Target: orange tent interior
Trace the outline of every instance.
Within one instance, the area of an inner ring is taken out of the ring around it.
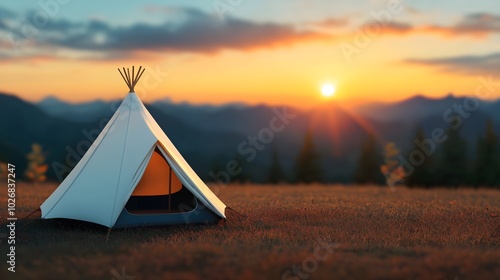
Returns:
[[[176,175],[172,171],[170,167],[160,151],[156,149],[153,153],[141,180],[132,194],[132,196],[150,196],[167,195],[179,192],[182,188],[182,184]]]

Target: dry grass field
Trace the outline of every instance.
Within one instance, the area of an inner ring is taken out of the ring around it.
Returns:
[[[229,206],[246,215],[245,219],[229,210],[227,222],[217,225],[196,225],[114,230],[106,241],[107,229],[87,223],[70,223],[58,220],[38,220],[39,214],[17,223],[19,227],[33,220],[28,226],[17,230],[16,273],[7,272],[6,258],[7,250],[5,237],[6,191],[1,194],[2,238],[0,279],[263,279],[500,279],[500,191],[464,189],[454,190],[441,189],[429,190],[398,188],[393,192],[387,188],[330,186],[250,186],[229,186],[221,189],[219,196]],[[19,183],[17,187],[17,217],[24,217],[39,206],[54,189],[55,185],[37,186]]]

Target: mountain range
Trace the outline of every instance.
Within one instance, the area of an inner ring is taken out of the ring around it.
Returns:
[[[440,99],[433,99],[418,95],[396,103],[371,103],[348,110],[332,101],[309,110],[281,106],[230,104],[220,106],[206,105],[194,105],[187,103],[173,103],[168,100],[161,100],[145,105],[186,159],[203,179],[211,180],[210,172],[217,173],[224,169],[229,160],[238,159],[247,177],[257,182],[265,182],[274,150],[278,153],[281,165],[291,178],[294,162],[302,146],[305,134],[311,131],[327,182],[350,182],[361,146],[369,133],[375,134],[380,144],[393,141],[405,152],[411,148],[417,126],[421,126],[428,136],[434,128],[448,129],[450,122],[447,113],[455,108],[465,108],[461,120],[461,134],[468,142],[472,154],[478,135],[484,134],[487,118],[494,119],[496,132],[500,132],[500,101],[478,101],[450,95]],[[75,104],[65,102],[51,96],[34,104],[11,94],[0,93],[0,132],[0,161],[17,163],[19,171],[26,167],[26,154],[30,151],[32,142],[41,144],[47,156],[47,161],[51,167],[56,163],[72,168],[118,107],[121,101],[97,101]],[[292,116],[281,130],[271,130],[285,114]],[[49,178],[57,178],[53,168],[49,169]],[[252,145],[252,138],[258,139],[258,145]],[[472,105],[476,105],[475,110],[467,111]]]

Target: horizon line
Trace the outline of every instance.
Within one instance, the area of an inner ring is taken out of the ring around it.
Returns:
[[[439,97],[418,93],[399,99],[392,101],[384,101],[370,100],[368,99],[359,101],[356,105],[348,106],[344,103],[349,103],[357,98],[348,99],[344,98],[338,99],[333,98],[324,102],[325,103],[335,103],[344,107],[350,107],[354,108],[369,105],[392,105],[420,97],[428,100],[437,101],[452,97],[451,98],[459,99],[463,98],[474,97],[474,94],[468,95],[459,95],[449,92]],[[278,104],[271,103],[264,101],[254,102],[234,101],[218,103],[200,102],[187,101],[189,100],[176,101],[167,96],[163,98],[159,98],[149,102],[145,102],[146,104],[150,104],[162,102],[167,104],[178,105],[186,105],[194,107],[201,107],[206,106],[213,107],[236,106],[256,107],[261,106],[278,106],[299,107],[294,105]],[[81,101],[72,101],[62,98],[58,95],[52,94],[46,94],[43,98],[35,99],[26,98],[26,96],[6,91],[0,90],[0,94],[15,96],[27,102],[34,104],[38,104],[48,99],[54,99],[66,104],[75,105],[87,104],[97,102],[102,102],[106,103],[125,99],[123,98],[112,98],[106,99],[100,98]],[[493,103],[500,100],[500,97],[495,97],[491,99],[476,98],[484,102]],[[315,106],[311,106],[313,109]]]

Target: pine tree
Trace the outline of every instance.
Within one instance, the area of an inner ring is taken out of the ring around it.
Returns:
[[[32,144],[32,151],[27,155],[28,161],[28,166],[25,172],[26,178],[31,181],[36,183],[43,182],[47,179],[45,174],[48,169],[48,165],[45,164],[45,156],[42,150],[42,146],[36,143]]]
[[[445,186],[457,186],[466,184],[468,179],[467,158],[467,143],[465,139],[460,136],[459,128],[455,129],[451,127],[446,131],[447,138],[445,142],[443,142],[441,151],[442,155],[442,159],[438,172],[440,179],[440,183]]]
[[[382,160],[380,154],[377,147],[377,143],[373,134],[369,134],[362,145],[361,152],[358,161],[357,168],[354,175],[354,182],[360,184],[383,184],[384,178],[382,174],[379,169],[382,164]]]
[[[322,173],[319,164],[319,157],[315,150],[315,146],[313,140],[313,136],[311,131],[308,131],[305,135],[303,145],[296,160],[295,168],[295,172],[296,178],[299,183],[308,183],[318,182],[322,181]]]
[[[277,149],[274,149],[273,152],[271,165],[269,170],[268,179],[269,183],[276,184],[286,181],[285,178],[284,174],[279,158]]]
[[[430,187],[433,183],[432,172],[432,155],[425,155],[425,157],[422,164],[417,166],[413,166],[414,170],[406,179],[406,184],[411,187],[416,186]],[[424,131],[421,127],[417,128],[415,140],[419,143],[423,143],[426,138]],[[408,154],[408,159],[411,152],[416,150],[420,150],[420,148],[414,141],[414,145]]]
[[[493,122],[490,118],[487,123],[485,135],[484,137],[479,137],[477,145],[477,151],[476,176],[476,184],[480,186],[499,186],[500,180],[500,164],[498,159],[499,155],[498,146],[498,140],[497,136],[494,131]]]

